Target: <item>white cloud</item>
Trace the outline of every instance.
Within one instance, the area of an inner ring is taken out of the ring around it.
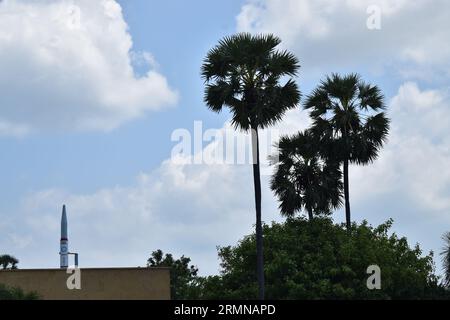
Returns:
[[[252,169],[251,165],[194,164],[190,161],[168,160],[161,164],[159,168],[149,173],[141,173],[133,185],[107,187],[90,194],[76,194],[60,189],[48,189],[32,193],[25,197],[18,214],[14,215],[3,229],[0,238],[1,246],[21,258],[21,267],[56,267],[59,260],[55,248],[58,244],[60,211],[63,203],[67,204],[69,221],[69,236],[71,249],[80,253],[80,260],[83,266],[123,266],[144,265],[151,251],[160,248],[178,255],[184,254],[193,258],[193,262],[198,264],[202,273],[217,273],[219,265],[217,258],[216,245],[233,245],[243,236],[252,232],[255,219]],[[276,203],[269,188],[269,176],[263,176],[263,220],[267,222],[280,219]],[[298,126],[306,126],[308,120],[305,112],[295,110],[289,112],[288,121],[280,124],[272,138],[276,141],[279,135],[294,132]],[[212,142],[201,151],[205,153],[218,145]],[[263,153],[261,159],[267,165],[267,153]],[[231,129],[231,125],[227,122],[221,130]],[[249,149],[249,139],[244,147]],[[19,235],[17,225],[21,226]]]
[[[353,217],[358,220],[365,219],[375,224],[393,217],[395,221],[394,229],[400,236],[406,236],[411,244],[419,243],[424,250],[432,250],[436,253],[435,260],[438,272],[442,272],[439,256],[442,246],[441,235],[448,231],[450,222],[450,201],[448,196],[450,192],[450,134],[447,125],[450,121],[448,113],[450,106],[450,97],[447,89],[425,89],[413,82],[407,82],[402,85],[395,96],[390,102],[389,115],[393,121],[389,140],[374,164],[366,167],[352,166],[350,173],[350,186]]]
[[[100,190],[92,194],[72,194],[63,190],[46,190],[32,194],[24,200],[20,214],[14,218],[15,225],[23,221],[25,230],[22,235],[33,234],[33,241],[27,239],[26,246],[16,241],[22,237],[15,232],[14,228],[3,230],[2,246],[22,258],[22,267],[57,267],[58,257],[54,249],[58,244],[60,211],[62,202],[67,204],[69,221],[69,236],[71,249],[80,253],[80,260],[83,266],[143,266],[151,251],[160,248],[178,255],[184,254],[192,257],[201,268],[202,272],[215,273],[218,269],[216,245],[225,245],[235,243],[242,235],[251,231],[254,218],[251,167],[234,167],[218,165],[192,165],[174,164],[166,160],[157,171],[147,174],[141,174],[134,185],[126,187],[117,186]]]
[[[450,146],[450,133],[447,125],[450,121],[448,111],[450,107],[450,95],[445,89],[439,90],[433,89],[421,90],[417,83],[407,82],[400,87],[396,96],[391,99],[389,112],[392,122],[392,126],[389,141],[381,153],[380,158],[372,165],[368,167],[352,167],[352,179],[355,187],[353,199],[362,204],[370,197],[382,197],[394,194],[404,202],[405,208],[420,208],[424,217],[435,215],[443,221],[449,222],[450,201],[448,197],[450,190]]]
[[[391,75],[397,73],[402,76],[428,80],[440,77],[450,77],[450,66],[449,62],[450,50],[447,31],[450,27],[450,2],[443,0],[430,1],[422,0],[400,0],[394,1],[380,0],[248,0],[237,17],[237,31],[264,32],[274,33],[281,37],[286,47],[296,52],[302,64],[304,72],[328,73],[337,69],[352,67],[357,70],[366,69],[375,72],[382,70]],[[381,9],[381,30],[369,30],[366,25],[368,17],[367,8],[374,5]]]
[[[30,129],[25,125],[17,123],[13,124],[9,123],[11,122],[4,121],[0,119],[0,136],[10,136],[21,137],[29,133]]]
[[[175,103],[178,95],[168,86],[165,77],[152,69],[140,77],[136,75],[132,66],[137,56],[141,62],[150,63],[150,67],[156,65],[149,52],[132,53],[132,40],[122,14],[120,5],[114,0],[86,0],[8,1],[0,2],[0,94],[2,98],[2,106],[0,110],[0,134],[21,135],[34,130],[111,130],[125,122],[143,115],[149,110],[156,110]]]

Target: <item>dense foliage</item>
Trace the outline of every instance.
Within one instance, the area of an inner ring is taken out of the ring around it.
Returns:
[[[15,257],[8,254],[4,254],[0,255],[0,268],[4,270],[13,269],[17,269],[17,264],[20,262]]]
[[[191,259],[184,256],[178,259],[173,258],[172,254],[165,254],[160,250],[152,252],[151,256],[147,261],[147,267],[166,267],[170,268],[171,292],[171,298],[175,300],[198,296],[198,293],[192,291],[197,291],[197,285],[196,285],[198,269],[192,265],[189,265]]]
[[[266,295],[268,299],[435,299],[449,297],[448,293],[439,283],[439,279],[434,273],[433,253],[424,256],[418,245],[410,247],[407,240],[389,232],[393,221],[387,222],[377,227],[372,227],[366,222],[353,224],[350,235],[344,225],[336,225],[328,218],[316,218],[311,222],[298,218],[264,227],[265,243],[265,251]],[[198,290],[193,290],[198,296],[189,296],[185,298],[220,299],[252,299],[257,297],[257,285],[255,281],[255,236],[245,237],[237,246],[220,248],[219,253],[222,269],[221,275],[198,279]],[[366,283],[369,276],[366,271],[370,265],[378,265],[381,269],[381,290],[368,290]]]
[[[18,288],[11,288],[6,286],[2,284],[0,284],[0,300],[34,300],[38,299],[38,296],[35,292],[25,293],[22,289]]]

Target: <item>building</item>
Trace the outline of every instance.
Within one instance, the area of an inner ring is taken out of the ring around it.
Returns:
[[[0,283],[4,284],[11,287],[18,287],[27,292],[36,292],[40,299],[63,300],[74,300],[78,299],[89,300],[166,300],[170,299],[170,272],[168,268],[86,268],[84,269],[79,269],[79,287],[74,279],[74,269],[30,269],[4,270],[0,271]]]
[[[0,283],[12,287],[20,288],[25,292],[36,292],[40,299],[63,300],[72,300],[76,299],[91,300],[170,300],[170,269],[164,268],[78,268],[78,253],[69,253],[68,229],[66,209],[64,204],[61,217],[60,258],[60,269],[28,269],[4,270],[0,271]],[[76,264],[69,268],[69,255],[74,255]]]

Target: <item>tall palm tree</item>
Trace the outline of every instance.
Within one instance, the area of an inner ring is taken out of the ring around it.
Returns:
[[[346,218],[347,230],[351,229],[351,218],[349,192],[349,163],[365,165],[373,162],[378,156],[379,152],[387,138],[389,129],[389,120],[383,111],[385,110],[384,98],[378,86],[367,84],[361,80],[360,76],[356,74],[341,76],[337,74],[332,74],[323,81],[307,98],[303,108],[311,110],[310,114],[313,120],[313,130],[321,139],[322,150],[325,155],[336,159],[343,164],[343,174]]]
[[[450,288],[450,232],[447,232],[443,237],[444,242],[445,242],[443,251],[441,252],[443,264],[444,272],[445,272],[444,277],[444,285],[448,288]]]
[[[321,157],[318,149],[318,142],[310,130],[299,133],[291,137],[282,137],[278,145],[279,151],[278,160],[273,164],[277,165],[275,173],[272,178],[271,183],[271,188],[277,196],[280,202],[280,207],[281,214],[290,217],[303,210],[307,212],[310,221],[313,221],[313,214],[329,214],[334,209],[339,208],[342,204],[342,187],[340,166],[339,163],[330,159],[325,159]]]
[[[0,255],[0,265],[1,269],[6,270],[17,269],[17,265],[19,261],[14,257],[10,255],[6,254],[2,255]]]
[[[253,170],[255,196],[256,218],[257,264],[258,296],[260,300],[264,298],[263,237],[262,232],[260,167],[258,130],[265,128],[278,122],[287,110],[293,108],[299,103],[300,93],[296,84],[292,78],[296,75],[300,66],[296,57],[287,51],[279,51],[275,48],[282,42],[279,38],[272,35],[252,35],[248,33],[240,33],[223,39],[212,49],[208,53],[204,61],[201,72],[206,84],[204,99],[209,109],[215,112],[220,112],[225,106],[230,109],[232,117],[231,121],[235,128],[252,132]]]

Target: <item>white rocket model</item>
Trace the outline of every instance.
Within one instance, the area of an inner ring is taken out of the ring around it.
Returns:
[[[61,229],[60,250],[60,267],[63,268],[68,268],[69,259],[68,236],[67,220],[66,209],[65,205],[63,205],[61,221]]]

